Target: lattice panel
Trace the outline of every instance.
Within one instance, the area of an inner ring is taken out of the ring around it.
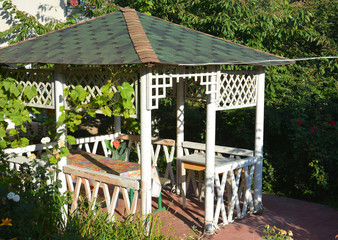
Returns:
[[[121,84],[128,81],[135,90],[134,97],[132,100],[135,106],[137,105],[136,103],[137,99],[136,95],[138,86],[137,84],[138,80],[138,73],[129,68],[129,71],[122,69],[119,70],[106,68],[86,68],[88,69],[80,68],[73,68],[67,70],[66,75],[66,87],[70,87],[70,90],[74,89],[76,85],[81,85],[84,89],[90,93],[87,97],[84,103],[90,103],[91,99],[98,96],[102,94],[100,89],[110,81],[112,81],[116,86]],[[113,85],[113,90],[116,94],[119,90]]]
[[[217,88],[217,83],[216,72],[209,71],[209,69],[201,67],[201,68],[192,67],[186,68],[182,67],[176,68],[160,68],[156,67],[153,70],[151,79],[148,84],[148,109],[154,109],[158,108],[158,100],[167,96],[168,92],[170,97],[175,97],[175,89],[172,88],[175,80],[176,82],[184,80],[185,82],[185,91],[186,99],[198,99],[204,97],[204,95],[209,94],[216,92]],[[205,88],[201,88],[201,86],[205,86]]]
[[[170,68],[164,68],[156,67],[152,69],[151,79],[148,80],[147,87],[148,91],[147,96],[147,108],[150,109],[157,109],[158,107],[158,103],[160,98],[165,98],[167,89],[172,87],[173,85],[173,79],[174,79],[173,75],[176,71],[178,69]]]
[[[252,72],[232,72],[222,72],[219,79],[218,89],[217,104],[217,110],[233,109],[254,106],[256,105],[257,85],[257,76]]]
[[[11,69],[9,70],[4,70],[4,77],[11,77],[17,80],[18,83],[25,87],[28,86],[34,86],[38,92],[38,96],[35,97],[28,103],[25,105],[29,106],[41,108],[45,108],[54,109],[54,74],[53,70],[45,69]],[[22,94],[19,97],[20,100],[22,98]]]

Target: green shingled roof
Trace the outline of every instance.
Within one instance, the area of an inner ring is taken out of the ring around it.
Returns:
[[[113,13],[84,22],[53,32],[0,49],[0,63],[36,63],[75,64],[112,65],[146,63],[148,58],[142,58],[143,50],[148,50],[156,58],[158,63],[180,65],[236,64],[272,65],[289,64],[293,62],[277,56],[240,45],[193,30],[150,16],[135,11],[135,19],[128,20],[122,9]],[[142,45],[143,41],[138,43],[137,38],[140,34],[129,28],[130,22],[142,25],[145,35],[144,38],[149,40],[150,44],[141,46],[141,50],[134,46]]]

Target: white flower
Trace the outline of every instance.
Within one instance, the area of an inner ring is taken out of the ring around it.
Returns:
[[[46,144],[50,142],[52,140],[48,137],[45,137],[41,139],[41,143],[44,144]]]
[[[20,201],[20,196],[19,195],[16,195],[13,197],[13,201],[18,202]]]
[[[9,199],[13,199],[13,198],[15,195],[15,193],[11,192],[10,191],[7,195],[8,200]]]
[[[45,167],[46,163],[43,161],[38,161],[38,166],[43,167]]]
[[[58,143],[58,145],[60,148],[65,147],[65,140],[59,140]]]

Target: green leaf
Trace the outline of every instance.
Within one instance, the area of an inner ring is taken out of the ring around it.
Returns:
[[[118,88],[120,91],[121,97],[128,100],[131,100],[132,96],[133,92],[134,94],[134,90],[133,87],[127,82],[125,82],[121,85],[123,86],[118,86]]]
[[[111,144],[109,140],[104,140],[105,143],[107,148],[112,152],[114,152],[115,151],[113,147],[112,148]]]
[[[6,80],[3,82],[3,85],[6,91],[9,91],[10,88],[13,83]]]
[[[16,129],[10,129],[9,134],[9,136],[13,136],[17,134],[18,133]]]
[[[0,147],[1,149],[5,149],[7,146],[6,141],[4,140],[0,140]]]
[[[105,116],[107,116],[111,117],[112,112],[110,108],[107,106],[105,106],[101,108],[102,112]]]
[[[29,139],[23,137],[23,138],[20,139],[21,145],[20,143],[21,147],[25,147],[25,146],[29,145]]]
[[[76,143],[76,138],[70,135],[67,135],[66,139],[68,143],[72,145]]]
[[[70,154],[69,149],[64,147],[64,148],[61,149],[61,154],[60,155],[61,157],[65,157],[69,155]]]
[[[34,88],[34,86],[32,87],[26,87],[24,90],[24,94],[27,98],[29,101],[38,94],[37,93],[35,86]]]
[[[2,137],[6,137],[6,130],[2,129],[0,129],[0,139]]]
[[[101,89],[101,92],[104,93],[105,93],[110,90],[111,86],[110,82],[109,84],[104,85]]]
[[[20,95],[20,91],[19,91],[18,87],[13,84],[10,86],[10,92],[16,96],[14,97],[18,97]]]

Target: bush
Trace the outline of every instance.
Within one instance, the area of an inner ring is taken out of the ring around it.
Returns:
[[[336,173],[338,169],[337,156],[338,133],[335,119],[337,119],[338,105],[336,100],[319,101],[315,104],[304,102],[292,104],[279,109],[267,108],[266,113],[265,136],[265,152],[268,153],[267,159],[275,170],[276,183],[273,188],[275,192],[280,192],[286,195],[305,199],[318,201],[325,195],[332,196],[337,189],[338,183],[338,179]]]

